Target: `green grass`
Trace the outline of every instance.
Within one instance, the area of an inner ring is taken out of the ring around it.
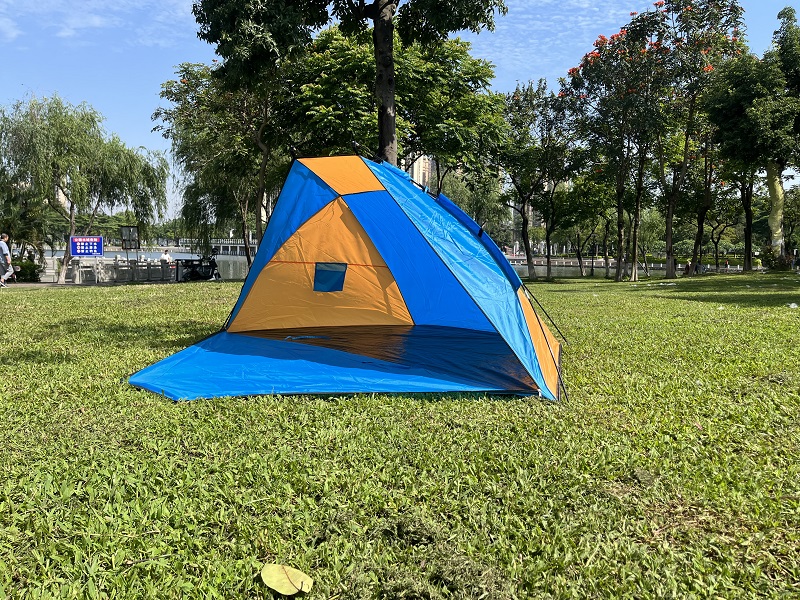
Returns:
[[[264,562],[293,565],[316,579],[310,598],[724,598],[800,596],[800,308],[800,277],[771,273],[621,284],[571,281],[534,285],[533,290],[568,339],[563,367],[570,400],[559,403],[509,397],[423,395],[419,396],[265,397],[175,403],[127,385],[127,375],[217,330],[233,306],[239,283],[26,289],[12,287],[0,293],[4,326],[0,404],[0,598],[273,598],[257,576]]]

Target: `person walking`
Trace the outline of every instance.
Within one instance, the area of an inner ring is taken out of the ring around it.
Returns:
[[[8,243],[9,236],[5,233],[0,233],[0,287],[7,287],[6,281],[13,275],[14,271]]]

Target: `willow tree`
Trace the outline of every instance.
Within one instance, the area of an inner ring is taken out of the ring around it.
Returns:
[[[79,216],[85,224],[80,234],[89,234],[100,210],[126,206],[132,210],[139,225],[145,226],[161,214],[166,203],[167,162],[161,154],[129,148],[116,136],[108,137],[102,126],[102,116],[86,104],[74,106],[55,96],[18,102],[2,117],[2,147],[0,151],[13,186],[25,192],[27,199],[46,204],[66,221],[68,236],[77,235]],[[64,256],[58,276],[58,283],[64,283],[71,256],[69,244],[66,244]]]
[[[397,152],[395,91],[396,87],[394,48],[395,26],[403,44],[418,42],[427,45],[442,42],[450,33],[463,30],[479,31],[484,28],[493,29],[495,12],[506,13],[504,0],[451,0],[444,5],[438,0],[335,0],[308,0],[300,3],[290,0],[195,0],[192,10],[200,27],[199,38],[216,46],[216,51],[224,60],[226,66],[243,80],[255,81],[295,52],[310,44],[314,32],[335,19],[344,33],[365,32],[371,25],[375,68],[375,94],[378,118],[378,140],[377,155],[392,164],[397,165]]]

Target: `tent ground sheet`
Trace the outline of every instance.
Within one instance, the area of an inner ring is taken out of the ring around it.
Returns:
[[[453,392],[500,391],[504,393],[532,394],[537,387],[506,342],[498,333],[448,327],[424,326],[353,326],[271,330],[242,333],[220,332],[133,375],[130,379],[131,384],[177,400],[230,396],[273,394],[317,394],[373,392]]]

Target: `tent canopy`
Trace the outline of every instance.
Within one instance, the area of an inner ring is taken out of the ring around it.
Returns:
[[[270,394],[451,391],[483,391],[541,395],[554,400],[559,394],[560,344],[534,311],[520,279],[497,246],[473,220],[444,196],[434,198],[412,182],[408,174],[386,163],[376,163],[357,156],[299,159],[293,164],[240,295],[222,331],[131,376],[131,384],[177,399]]]

